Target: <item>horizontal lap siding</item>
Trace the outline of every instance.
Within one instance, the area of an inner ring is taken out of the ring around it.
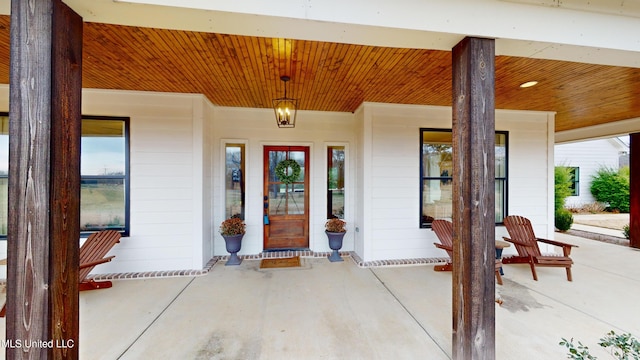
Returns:
[[[372,104],[372,151],[370,155],[372,176],[371,215],[370,236],[372,240],[371,251],[365,255],[366,260],[373,260],[428,257],[447,257],[446,253],[432,245],[438,239],[430,229],[419,229],[420,184],[419,177],[420,145],[419,128],[451,128],[451,108],[431,107],[402,107],[391,105]],[[533,112],[498,111],[496,115],[496,129],[509,131],[509,213],[520,212],[533,217],[542,234],[546,234],[547,215],[549,210],[547,192],[547,174],[548,150],[547,113]],[[503,229],[497,227],[496,236],[501,237]]]
[[[195,196],[202,196],[202,189],[194,188],[194,167],[202,164],[194,164],[194,134],[193,127],[194,105],[203,101],[201,96],[128,92],[114,92],[90,90],[83,100],[85,114],[130,116],[130,237],[124,239],[110,252],[117,257],[110,263],[95,267],[94,273],[129,272],[184,269],[192,269],[194,262],[194,225],[200,221],[201,213],[194,213],[193,203]]]

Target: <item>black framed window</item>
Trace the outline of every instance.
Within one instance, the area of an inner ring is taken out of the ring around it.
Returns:
[[[452,182],[453,178],[452,133],[451,129],[421,129],[420,186],[420,227],[427,228],[431,226],[431,222],[435,219],[452,219]],[[508,132],[497,131],[495,137],[495,208],[496,224],[501,224],[507,213],[507,152]]]
[[[109,229],[120,231],[125,236],[129,235],[129,133],[128,129],[129,119],[120,117],[97,117],[83,116],[82,123],[81,164],[81,214],[80,225],[83,233]]]
[[[569,167],[570,181],[571,182],[570,187],[571,192],[570,196],[579,196],[580,192],[580,176],[579,167]]]
[[[117,117],[111,117],[83,116],[82,121],[81,158],[81,168],[80,231],[84,234],[105,229],[113,229],[119,231],[125,236],[129,236],[129,134],[128,130],[129,118]],[[7,234],[8,208],[7,200],[8,188],[8,161],[9,135],[8,126],[9,118],[7,113],[0,114],[0,237],[5,238]]]

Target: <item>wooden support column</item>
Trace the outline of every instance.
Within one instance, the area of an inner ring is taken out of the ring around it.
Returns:
[[[640,133],[630,134],[630,246],[636,248],[640,248],[640,168]]]
[[[452,56],[453,66],[453,189],[454,256],[453,263],[453,359],[480,359],[489,360],[495,357],[495,169],[495,41],[490,39],[465,38],[453,48]]]
[[[6,337],[9,345],[6,350],[7,359],[78,359],[79,308],[78,293],[79,240],[81,101],[82,19],[59,0],[41,0],[37,1],[11,1],[11,30],[9,196],[7,289]]]

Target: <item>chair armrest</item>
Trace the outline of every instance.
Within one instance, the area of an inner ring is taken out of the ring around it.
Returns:
[[[89,267],[98,265],[104,263],[109,262],[116,256],[110,256],[102,259],[96,260],[91,262],[80,264],[79,268],[81,269]]]
[[[576,245],[570,244],[553,240],[546,239],[540,238],[536,238],[537,241],[553,245],[561,247],[579,247]]]
[[[508,242],[510,242],[517,245],[524,246],[528,246],[528,244],[506,237],[503,237],[504,240]]]
[[[435,246],[440,249],[447,251],[453,251],[453,248],[451,247],[449,247],[439,243],[434,243]]]

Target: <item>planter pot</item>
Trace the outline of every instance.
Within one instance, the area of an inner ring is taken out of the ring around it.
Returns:
[[[224,240],[225,238],[226,249],[230,254],[229,258],[225,265],[227,266],[232,265],[239,265],[242,261],[237,255],[241,248],[241,242],[244,234],[228,236],[223,235]]]
[[[332,262],[336,262],[343,261],[338,252],[342,248],[343,242],[343,238],[346,232],[334,232],[324,231],[327,235],[329,242],[329,246],[333,251],[327,258]]]

